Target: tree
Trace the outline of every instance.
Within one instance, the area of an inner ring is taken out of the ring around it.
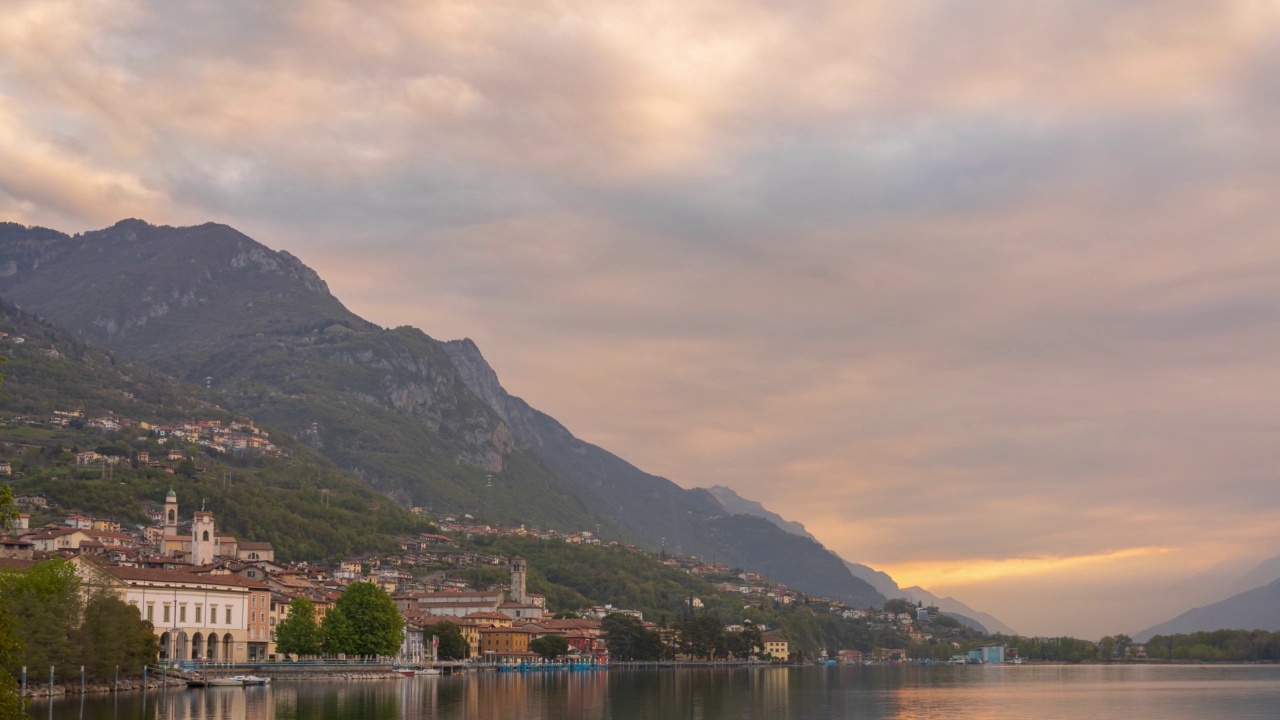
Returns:
[[[1104,636],[1099,642],[1099,652],[1103,662],[1111,662],[1113,658],[1116,645],[1116,639],[1110,636]]]
[[[9,604],[4,596],[0,593],[0,720],[19,720],[27,717],[24,698],[20,697],[18,683],[8,669],[19,662],[21,643],[18,635],[15,621],[10,612]],[[7,530],[16,511],[12,502],[12,492],[10,486],[4,485],[0,490],[0,516],[4,518],[3,527]],[[0,375],[0,383],[4,379]]]
[[[33,667],[56,667],[64,680],[78,674],[78,663],[79,653],[73,638],[74,631],[79,628],[83,610],[83,601],[80,593],[81,583],[72,564],[61,558],[54,558],[36,564],[25,572],[11,576],[1,591],[8,606],[8,610],[16,625],[18,638],[22,645],[21,664]]]
[[[915,607],[910,601],[902,598],[894,598],[888,600],[883,607],[886,612],[890,612],[895,614],[910,613]]]
[[[424,629],[424,643],[428,637],[439,639],[436,654],[439,659],[448,660],[463,660],[470,656],[470,647],[457,625],[448,621],[440,621]]]
[[[1116,651],[1121,660],[1127,660],[1130,646],[1133,642],[1131,637],[1125,634],[1119,634],[1115,636]]]
[[[602,635],[610,654],[611,658],[623,661],[637,660],[642,661],[653,661],[662,659],[664,646],[660,637],[656,632],[644,628],[640,621],[630,616],[616,613],[605,616],[602,622]]]
[[[303,596],[290,601],[287,617],[276,626],[276,643],[278,652],[288,655],[308,656],[321,654],[321,630],[316,621],[315,605]]]
[[[354,654],[354,637],[351,625],[338,605],[329,608],[320,625],[321,650],[327,655]]]
[[[724,656],[728,649],[723,626],[718,617],[707,613],[677,624],[676,628],[680,636],[682,649],[690,656],[711,659]]]
[[[558,635],[548,635],[536,639],[530,642],[528,647],[530,651],[534,652],[545,658],[552,659],[560,657],[567,654],[569,650],[569,643],[565,637]]]
[[[112,677],[117,667],[127,675],[139,675],[143,667],[156,662],[159,650],[159,638],[155,635],[152,623],[142,619],[139,609],[106,592],[97,592],[92,595],[85,606],[82,623],[75,637],[81,654],[80,661],[90,678],[102,680]]]
[[[380,586],[366,582],[353,582],[344,592],[335,605],[350,626],[350,643],[348,653],[366,657],[395,655],[401,646],[403,638],[403,617],[388,594]]]

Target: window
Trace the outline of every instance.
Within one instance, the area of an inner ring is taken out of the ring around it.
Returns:
[[[232,608],[227,606],[225,613],[225,621],[228,625],[232,623]]]
[[[252,611],[251,614],[251,623],[256,623],[257,619],[257,615],[256,611]]]
[[[186,610],[186,604],[184,603],[179,605],[179,622],[185,623],[187,615]]]
[[[147,621],[154,621],[154,606],[152,603],[148,603],[146,609],[146,617]]]
[[[217,611],[218,607],[215,603],[210,606],[210,622],[213,624],[217,624]]]
[[[206,542],[209,541],[209,533],[206,529],[203,533],[203,535],[202,540]]]
[[[202,605],[198,604],[195,607],[195,621],[197,624],[202,623]]]
[[[167,623],[170,622],[171,616],[171,607],[169,603],[165,603],[163,607],[163,622]]]

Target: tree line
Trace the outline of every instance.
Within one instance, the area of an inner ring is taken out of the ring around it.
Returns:
[[[336,602],[318,619],[315,604],[304,596],[290,602],[288,614],[275,628],[278,653],[298,656],[341,655],[365,657],[393,656],[398,654],[402,643],[404,623],[403,618],[388,594],[378,585],[366,582],[355,582],[350,584]]]
[[[44,679],[49,668],[53,668],[55,679],[61,681],[78,680],[83,665],[86,680],[105,681],[117,675],[134,676],[141,674],[143,667],[156,662],[160,643],[150,622],[143,619],[137,607],[127,604],[110,591],[84,586],[73,564],[59,557],[37,563],[24,571],[8,570],[0,573],[0,717],[25,717],[15,681],[24,665],[37,679]]]
[[[712,614],[704,614],[676,622],[669,627],[656,630],[646,628],[640,620],[628,615],[616,613],[605,616],[602,622],[602,634],[611,658],[624,661],[655,661],[672,658],[676,653],[690,657],[710,660],[743,659],[760,655],[764,651],[761,629],[750,622],[746,623],[743,630],[736,632],[726,631],[720,619]]]

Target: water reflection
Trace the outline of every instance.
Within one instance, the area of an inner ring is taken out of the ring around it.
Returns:
[[[516,674],[483,673],[460,677],[429,677],[376,681],[279,681],[268,687],[184,689],[39,701],[32,706],[32,716],[51,720],[139,718],[143,720],[353,720],[357,719],[508,720],[699,720],[734,719],[826,720],[836,718],[879,720],[923,720],[927,718],[1021,720],[1030,717],[1089,717],[1093,719],[1159,717],[1179,720],[1208,717],[1272,718],[1280,704],[1280,667],[1036,667],[923,667],[783,668],[617,671],[605,673]]]

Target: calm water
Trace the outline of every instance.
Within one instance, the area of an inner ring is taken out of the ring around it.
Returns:
[[[836,718],[915,720],[923,718],[1017,720],[1036,718],[1107,719],[1280,718],[1280,666],[1074,667],[1010,667],[936,666],[646,671],[544,675],[491,674],[379,681],[280,682],[265,688],[218,688],[127,694],[117,698],[78,698],[33,704],[32,713],[36,718],[144,718],[150,720],[248,719],[252,720],[457,719],[634,720],[647,719],[702,720],[758,718],[797,720]]]

